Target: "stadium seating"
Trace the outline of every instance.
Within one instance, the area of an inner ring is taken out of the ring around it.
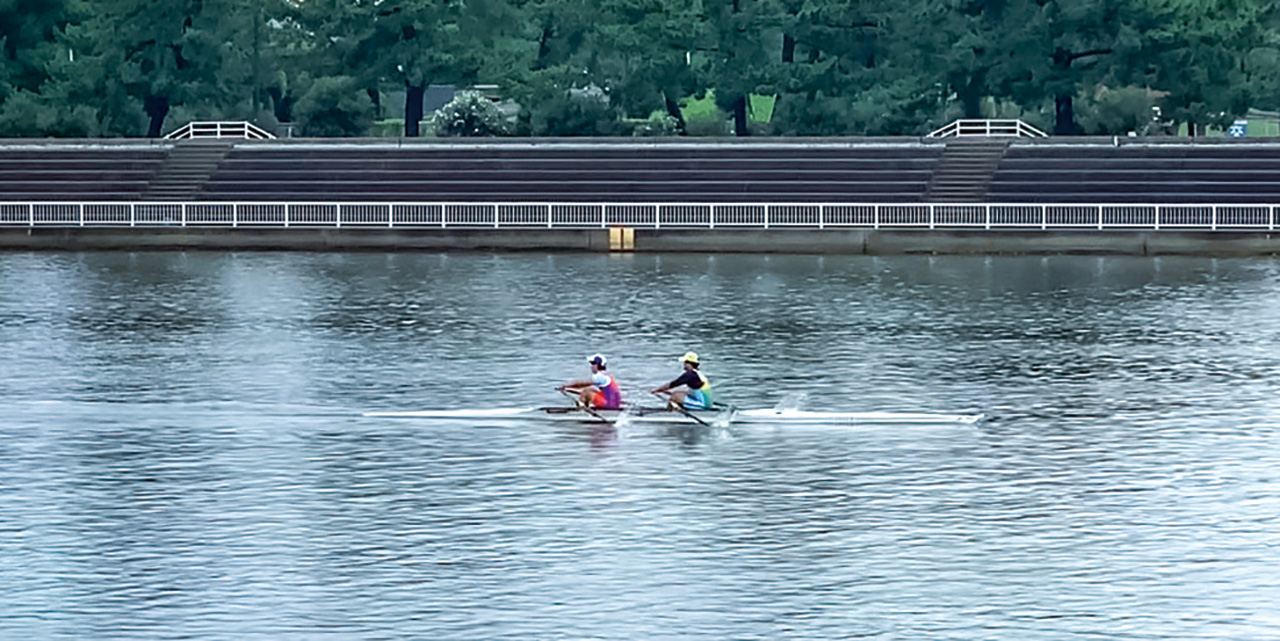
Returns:
[[[0,202],[93,201],[137,200],[145,190],[151,177],[164,162],[165,147],[146,144],[66,144],[37,142],[33,144],[16,141],[2,141],[0,145]]]
[[[1280,203],[1280,145],[1245,141],[1207,140],[1192,144],[1188,140],[1113,144],[1107,141],[1037,142],[1020,141],[1009,148],[993,177],[987,195],[990,202],[1065,203],[1112,203],[1211,204]]]
[[[515,142],[469,144],[461,143],[363,144],[242,144],[230,153],[205,187],[204,199],[244,201],[333,201],[672,202],[884,202],[921,201],[942,147],[900,143],[856,145],[818,141],[702,144],[692,143],[652,144],[615,141],[605,144]]]
[[[193,196],[200,201],[271,202],[546,202],[783,203],[787,202],[894,203],[926,201],[945,146],[940,141],[881,139],[613,141],[564,140],[436,141],[333,140],[239,141]],[[993,175],[984,199],[996,203],[1188,203],[1205,204],[1280,203],[1280,143],[1253,140],[1119,139],[1051,139],[1019,139],[1009,146]],[[166,158],[168,144],[151,141],[9,141],[0,141],[0,202],[129,201],[143,199]]]

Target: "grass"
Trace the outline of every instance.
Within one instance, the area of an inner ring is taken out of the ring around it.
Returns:
[[[729,117],[716,106],[714,90],[708,90],[704,98],[698,99],[691,97],[684,100],[681,111],[686,120],[725,118]],[[771,120],[776,100],[774,96],[751,94],[749,120],[753,122],[767,123]]]
[[[1280,137],[1280,121],[1273,119],[1249,118],[1247,132],[1247,138],[1270,137]],[[1226,137],[1226,130],[1209,125],[1202,134],[1204,138]],[[1187,137],[1187,126],[1184,122],[1178,126],[1177,137]]]

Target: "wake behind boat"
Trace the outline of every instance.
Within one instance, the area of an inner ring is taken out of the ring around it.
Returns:
[[[481,420],[525,420],[564,421],[613,424],[618,422],[641,423],[726,425],[731,424],[820,425],[874,425],[897,424],[926,425],[975,424],[983,418],[983,414],[946,414],[883,412],[834,412],[791,409],[746,409],[726,408],[690,411],[658,407],[635,407],[622,410],[588,410],[576,407],[527,407],[523,408],[460,409],[449,410],[437,409],[409,411],[389,411],[364,413],[366,417]]]

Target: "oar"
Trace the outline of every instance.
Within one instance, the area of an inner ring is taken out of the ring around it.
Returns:
[[[670,402],[667,404],[674,410],[704,426],[710,426],[710,424],[681,406]],[[657,392],[652,393],[662,399],[662,394]]]

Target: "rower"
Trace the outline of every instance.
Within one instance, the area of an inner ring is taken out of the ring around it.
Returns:
[[[594,409],[621,409],[622,405],[621,390],[615,378],[607,372],[607,359],[601,354],[593,354],[588,360],[592,373],[589,379],[573,381],[557,387],[559,391],[578,395],[578,402],[584,407]]]
[[[711,386],[707,378],[698,369],[700,364],[698,354],[689,351],[678,360],[683,366],[684,370],[678,378],[652,391],[655,395],[665,393],[670,395],[669,402],[671,406],[688,410],[702,410],[712,408]],[[687,390],[677,390],[673,388],[685,386]]]

